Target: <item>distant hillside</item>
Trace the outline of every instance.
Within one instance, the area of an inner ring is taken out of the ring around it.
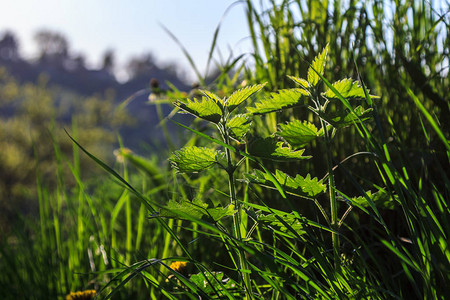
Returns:
[[[166,80],[181,90],[189,90],[189,86],[175,75],[154,65],[145,72],[141,72],[130,80],[124,83],[118,82],[114,76],[107,69],[93,70],[75,64],[73,59],[63,63],[49,59],[30,62],[20,58],[2,57],[0,54],[0,65],[6,68],[10,74],[20,82],[27,82],[36,83],[41,74],[46,74],[50,86],[56,86],[82,96],[90,96],[96,94],[103,95],[107,91],[114,91],[115,101],[118,105],[135,93],[142,90],[148,90],[133,98],[128,104],[126,108],[135,121],[135,126],[120,129],[120,133],[126,146],[135,150],[142,149],[142,145],[159,146],[164,146],[162,130],[158,127],[159,121],[155,106],[149,105],[148,98],[150,91],[150,81],[153,77],[158,80],[162,89],[167,89]],[[178,129],[169,123],[169,131],[175,135]],[[172,108],[166,104],[163,108],[164,113],[168,114]]]

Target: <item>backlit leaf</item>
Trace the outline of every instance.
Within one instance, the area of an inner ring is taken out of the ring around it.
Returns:
[[[365,98],[365,94],[363,89],[359,84],[357,81],[353,81],[352,79],[347,78],[333,83],[332,86],[345,98],[359,98],[363,99]],[[338,96],[330,89],[328,89],[325,93],[325,97],[332,99],[338,99]]]
[[[295,77],[293,76],[289,76],[288,74],[288,78],[289,78],[299,85],[300,85],[301,88],[305,89],[305,90],[309,88],[309,84],[308,81],[302,78]]]
[[[167,204],[164,208],[162,208],[159,215],[163,217],[174,218],[180,218],[180,214],[183,215],[188,215],[194,218],[201,219],[205,219],[209,221],[218,221],[223,218],[227,216],[232,216],[237,211],[234,209],[234,205],[231,204],[225,207],[218,206],[216,207],[208,208],[208,204],[205,203],[199,200],[189,201],[183,201],[179,202],[171,200]]]
[[[318,74],[316,73],[323,75],[328,51],[328,43],[326,46],[320,54],[316,57],[308,70],[308,76],[307,74],[309,85],[311,86],[315,86],[319,82],[320,78]]]
[[[293,120],[295,121],[285,124],[279,124],[280,131],[275,134],[285,139],[288,143],[294,147],[302,147],[306,145],[311,141],[318,137],[323,136],[323,131],[316,128],[315,125],[306,121],[302,122],[298,120]]]
[[[302,159],[308,159],[312,156],[302,156],[304,149],[298,150],[296,151],[287,146],[283,146],[283,142],[279,142],[274,138],[269,137],[267,138],[258,138],[251,142],[248,146],[248,150],[249,154],[257,157],[269,159],[279,161],[286,161]]]
[[[286,192],[305,197],[313,198],[322,193],[326,190],[326,185],[322,181],[315,178],[311,178],[310,173],[305,177],[298,175],[294,178],[278,170],[277,169],[275,176],[277,180]],[[273,187],[273,185],[266,174],[256,169],[254,175],[247,175],[247,178],[252,182],[268,186]]]
[[[236,91],[225,101],[225,104],[230,112],[234,110],[235,108],[252,95],[262,89],[266,84],[258,84],[260,85],[249,86]]]
[[[258,218],[258,222],[269,226],[273,229],[278,230],[285,234],[287,234],[294,239],[293,233],[294,231],[296,235],[300,235],[306,232],[303,229],[303,222],[297,217],[290,213],[285,213],[283,214],[271,214],[265,215],[261,214]]]
[[[235,138],[239,140],[247,133],[251,126],[251,122],[249,116],[242,114],[240,114],[235,116],[227,122],[227,126],[231,131]]]
[[[259,114],[263,114],[276,111],[283,109],[292,107],[297,106],[304,105],[303,96],[307,96],[308,92],[303,89],[285,89],[277,91],[279,93],[271,93],[270,97],[266,99],[262,100],[254,105],[257,107],[248,107],[247,110],[254,115]]]
[[[207,213],[205,216],[212,219],[212,220],[217,221],[225,217],[234,215],[236,211],[234,205],[232,204],[227,205],[229,206],[224,207],[218,206],[213,208],[209,208],[207,209]]]
[[[376,206],[378,208],[390,209],[394,209],[398,197],[395,197],[393,200],[390,196],[385,190],[381,189],[380,190],[372,194],[370,190],[366,192],[367,195],[372,201]],[[365,207],[370,207],[370,205],[368,201],[365,196],[361,196],[359,197],[355,197],[351,199],[351,203],[354,205],[359,205]]]
[[[222,110],[216,102],[216,101],[211,99],[207,97],[202,97],[202,99],[200,102],[195,99],[193,101],[188,99],[187,98],[187,102],[178,101],[174,104],[187,112],[192,114],[200,118],[210,121],[214,123],[218,123],[221,118],[223,113]]]
[[[372,108],[366,110],[361,106],[359,106],[354,109],[354,113],[352,112],[348,112],[342,111],[336,114],[330,115],[325,114],[321,115],[325,120],[335,127],[338,128],[346,127],[351,125],[355,122],[357,122],[358,118],[362,121],[369,120],[372,116]]]
[[[199,172],[208,168],[218,161],[220,155],[222,155],[220,151],[216,151],[211,149],[202,147],[191,146],[189,147],[185,147],[179,150],[174,152],[170,159],[169,159],[172,165],[178,172],[182,173]]]
[[[223,99],[222,99],[217,95],[209,91],[205,90],[200,90],[200,92],[204,94],[204,95],[210,99],[215,101],[220,107],[223,107]]]
[[[238,290],[238,285],[233,279],[226,277],[225,279],[223,272],[206,272],[202,273],[194,274],[190,276],[190,281],[194,283],[195,285],[199,287],[206,293],[210,294],[215,293],[218,291],[223,291],[223,289],[226,289],[228,293],[233,292],[233,290]]]
[[[208,204],[200,201],[195,202],[185,201],[178,202],[174,200],[170,200],[165,207],[160,210],[160,216],[164,217],[173,218],[179,218],[179,212],[183,215],[188,215],[194,218],[201,219],[206,211]]]

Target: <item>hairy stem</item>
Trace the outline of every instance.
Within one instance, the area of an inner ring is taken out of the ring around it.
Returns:
[[[327,164],[329,176],[328,177],[328,184],[330,205],[331,215],[331,228],[333,229],[332,238],[335,266],[337,270],[340,265],[340,258],[339,254],[340,250],[340,245],[339,236],[337,232],[339,228],[338,219],[338,210],[335,189],[334,173],[332,159],[330,136],[328,130],[326,122],[323,120],[321,120],[322,127],[324,130],[327,158]]]
[[[334,172],[332,159],[331,144],[331,134],[328,130],[327,123],[325,120],[320,117],[321,126],[324,132],[324,137],[325,139],[324,146],[327,157],[328,179],[328,188],[330,204],[331,225],[331,229],[333,229],[332,236],[332,244],[334,256],[335,269],[339,269],[340,265],[340,244],[338,230],[339,230],[338,211],[336,195],[335,189]],[[316,93],[313,97],[316,109],[323,112],[328,104],[327,100],[322,107],[321,103],[320,103],[318,91]]]
[[[235,237],[240,240],[242,240],[241,227],[241,219],[240,221],[241,213],[241,209],[240,204],[237,200],[235,182],[234,177],[234,173],[236,168],[232,161],[230,149],[226,148],[227,170],[229,182],[229,189],[230,201],[235,207],[237,211],[233,216],[233,222]],[[238,264],[247,293],[247,297],[244,299],[252,299],[251,282],[250,275],[247,271],[241,272],[248,269],[248,265],[246,260],[244,251],[241,249],[238,250],[239,255],[238,260]],[[230,139],[227,131],[225,125],[223,128],[223,137],[226,144],[230,144]]]

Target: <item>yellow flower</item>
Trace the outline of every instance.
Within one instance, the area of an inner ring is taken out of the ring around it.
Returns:
[[[187,262],[176,261],[176,262],[171,263],[170,268],[178,272],[182,272],[185,267],[187,266]]]
[[[84,291],[72,292],[70,294],[66,296],[66,300],[86,300],[93,299],[96,295],[96,291],[94,290],[88,290]]]

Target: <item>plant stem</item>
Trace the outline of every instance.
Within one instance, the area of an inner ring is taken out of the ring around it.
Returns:
[[[340,244],[338,230],[339,230],[338,211],[335,189],[334,173],[332,160],[331,143],[331,135],[327,127],[327,122],[323,118],[319,116],[320,120],[321,126],[324,132],[325,143],[324,144],[327,157],[328,179],[328,185],[330,205],[331,222],[332,236],[332,242],[334,257],[334,261],[336,270],[340,269]],[[323,112],[328,104],[327,100],[322,107],[319,98],[319,94],[317,90],[313,96],[313,102],[315,103],[316,109]]]
[[[230,201],[235,207],[237,211],[233,216],[233,221],[235,236],[238,240],[242,241],[241,228],[240,223],[241,211],[240,204],[237,200],[236,192],[236,188],[234,178],[234,173],[236,168],[232,162],[231,154],[230,150],[226,147],[227,170],[229,182],[229,189]],[[247,291],[247,296],[243,299],[252,299],[251,282],[250,275],[247,271],[248,269],[248,265],[246,260],[244,251],[242,249],[238,249],[239,256],[238,259],[238,266],[242,275],[242,279]],[[223,130],[223,138],[226,144],[230,145],[230,139],[226,128],[224,125]]]
[[[331,147],[330,136],[325,122],[322,118],[321,122],[324,132],[326,149],[327,157],[327,164],[329,176],[328,177],[328,183],[330,204],[331,216],[331,228],[333,229],[332,236],[333,251],[334,253],[335,268],[339,270],[340,262],[340,255],[339,257],[340,249],[340,245],[339,236],[337,232],[339,228],[338,219],[338,212],[335,188],[334,173],[333,169]]]

